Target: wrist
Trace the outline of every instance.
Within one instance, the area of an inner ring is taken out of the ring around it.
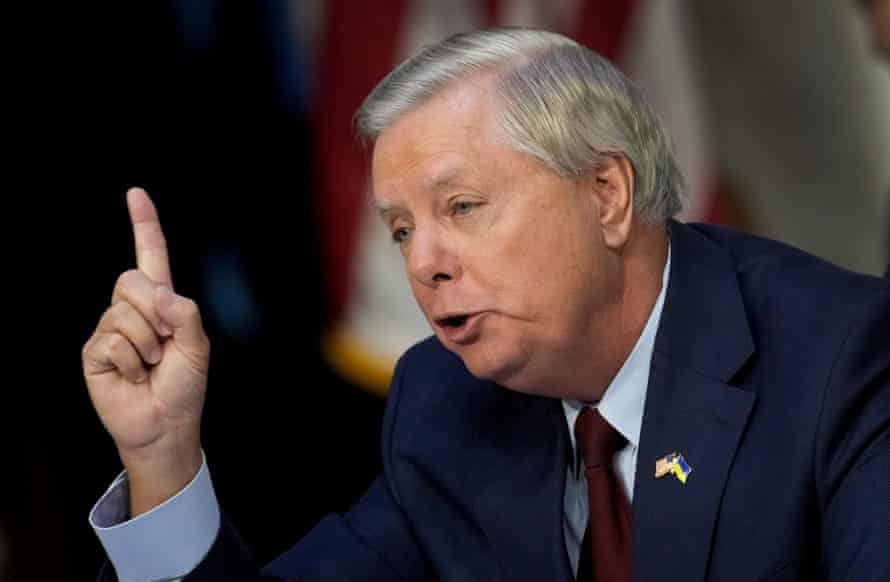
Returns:
[[[129,485],[131,519],[156,507],[177,494],[196,476],[204,460],[199,439],[187,444],[182,444],[162,450],[118,451],[126,472]]]

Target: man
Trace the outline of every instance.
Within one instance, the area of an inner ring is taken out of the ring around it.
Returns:
[[[565,38],[539,30],[499,29],[458,35],[426,49],[391,73],[368,97],[357,116],[360,133],[373,143],[372,170],[376,205],[402,254],[414,295],[436,335],[405,353],[394,374],[383,431],[383,473],[350,513],[322,520],[301,542],[261,571],[266,576],[292,580],[887,580],[890,573],[890,284],[845,272],[788,247],[719,228],[676,223],[682,182],[663,129],[633,86],[607,62]],[[113,300],[82,353],[89,392],[127,470],[100,500],[90,517],[120,579],[254,580],[260,576],[214,498],[198,434],[210,352],[196,304],[172,292],[165,244],[155,209],[143,190],[128,192],[139,266],[118,279]]]

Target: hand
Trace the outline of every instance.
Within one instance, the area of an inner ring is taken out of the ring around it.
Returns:
[[[114,289],[111,305],[102,316],[96,329],[84,346],[82,354],[84,373],[91,400],[103,424],[113,438],[129,478],[132,514],[136,515],[153,507],[176,493],[194,477],[201,465],[200,424],[205,395],[210,348],[196,303],[173,292],[166,243],[154,205],[144,189],[132,188],[126,194],[134,235],[138,268],[121,274]]]

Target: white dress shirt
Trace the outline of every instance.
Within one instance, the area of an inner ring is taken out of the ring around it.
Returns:
[[[198,565],[213,545],[220,525],[220,512],[205,458],[197,475],[182,491],[159,506],[127,521],[129,502],[126,472],[120,474],[90,512],[89,520],[122,582],[175,581],[183,577]],[[670,270],[670,249],[662,278],[662,288],[641,335],[628,357],[598,403],[562,402],[573,448],[575,452],[574,423],[582,406],[593,406],[599,409],[601,415],[626,438],[627,444],[615,456],[614,467],[628,500],[632,500],[639,439],[655,337],[661,316]],[[564,494],[564,531],[566,547],[573,571],[577,573],[581,545],[589,516],[586,480],[583,471],[579,471],[576,463],[569,463]]]
[[[634,482],[640,434],[655,338],[659,324],[669,277],[670,265],[670,249],[662,276],[662,287],[651,313],[636,344],[598,403],[584,403],[576,401],[562,401],[573,451],[573,458],[578,458],[574,432],[574,424],[581,409],[586,406],[597,408],[604,419],[626,439],[627,444],[616,453],[613,464],[616,475],[629,502],[633,499]],[[567,550],[573,571],[577,575],[581,547],[589,516],[589,507],[586,478],[578,463],[569,463],[564,496],[564,532]]]

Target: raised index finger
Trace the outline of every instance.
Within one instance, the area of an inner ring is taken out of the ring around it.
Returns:
[[[166,243],[154,204],[144,189],[140,188],[130,188],[127,193],[127,200],[129,212],[133,228],[137,259],[137,268],[156,283],[166,284],[172,288],[172,280]]]

